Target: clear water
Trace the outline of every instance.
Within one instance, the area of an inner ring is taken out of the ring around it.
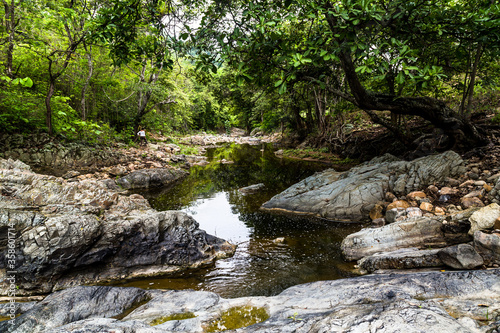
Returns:
[[[122,285],[146,288],[191,289],[213,291],[224,297],[235,297],[265,295],[274,295],[293,285],[321,280],[337,279],[352,276],[352,263],[343,262],[340,251],[340,243],[345,236],[360,229],[362,225],[337,223],[304,217],[280,215],[259,211],[259,207],[274,195],[317,171],[327,168],[324,164],[277,158],[273,152],[273,146],[268,144],[255,146],[234,144],[220,148],[208,149],[207,154],[210,165],[190,168],[190,176],[172,188],[142,193],[156,210],[182,210],[193,216],[205,231],[238,245],[234,257],[217,261],[213,266],[183,274],[176,277],[150,279],[128,282]],[[258,183],[264,183],[266,188],[253,194],[244,195],[237,189]],[[233,165],[217,162],[223,159],[233,161]]]

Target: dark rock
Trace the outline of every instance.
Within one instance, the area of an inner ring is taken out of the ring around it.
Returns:
[[[258,192],[264,189],[265,187],[266,186],[262,183],[258,183],[260,184],[256,184],[241,188],[238,190],[240,193],[247,194],[253,194]]]
[[[189,173],[183,170],[166,168],[157,168],[155,169],[146,169],[135,171],[123,177],[116,180],[116,184],[123,189],[138,189],[143,188],[143,189],[167,186],[187,176]]]
[[[62,174],[62,178],[67,179],[73,178],[79,176],[81,173],[77,171],[69,170],[71,171],[66,172],[63,176]]]
[[[442,262],[446,265],[456,269],[473,269],[479,266],[483,265],[484,262],[482,257],[478,254],[474,247],[468,244],[457,244],[459,245],[452,246],[442,249],[437,253]]]
[[[383,269],[407,269],[431,267],[438,267],[443,265],[442,261],[439,259],[438,255],[439,249],[425,250],[420,250],[416,248],[406,248],[391,252],[376,254],[365,257],[358,262],[361,272],[368,273]]]

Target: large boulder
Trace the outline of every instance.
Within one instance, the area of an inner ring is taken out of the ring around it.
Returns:
[[[209,264],[218,258],[233,255],[235,247],[219,238],[206,234],[194,219],[183,212],[173,211],[158,212],[152,209],[147,201],[140,195],[125,196],[111,190],[102,182],[91,180],[67,183],[63,178],[39,175],[12,163],[0,160],[0,165],[7,167],[0,170],[0,185],[2,189],[0,197],[0,263],[0,280],[5,279],[10,271],[16,271],[17,295],[23,295],[43,293],[80,284],[92,284],[105,281],[174,273],[191,268]],[[10,291],[5,283],[0,288],[0,293],[5,295]]]
[[[443,249],[439,251],[438,255],[442,262],[446,265],[456,269],[473,269],[479,266],[483,265],[484,261],[482,257],[478,253],[472,245],[466,244],[460,244],[448,247]]]
[[[180,169],[164,168],[156,168],[152,169],[144,169],[132,172],[127,175],[116,180],[116,184],[122,189],[142,189],[162,187],[172,184],[188,175],[188,172]]]
[[[379,274],[333,281],[321,281],[292,287],[275,296],[225,299],[213,293],[202,291],[141,290],[136,288],[80,287],[57,292],[12,321],[0,322],[0,331],[11,329],[10,333],[41,332],[69,333],[136,332],[195,332],[218,331],[240,328],[236,332],[411,332],[469,333],[476,332],[494,332],[500,328],[500,269],[478,271],[428,272],[404,274]],[[474,329],[480,322],[481,331]]]
[[[330,170],[319,173],[305,179],[272,198],[262,205],[262,209],[284,211],[302,214],[309,214],[332,220],[339,220],[358,221],[368,219],[370,210],[380,201],[384,201],[385,193],[390,192],[401,195],[441,182],[446,178],[456,176],[465,171],[461,157],[454,152],[449,151],[444,153],[420,158],[410,162],[398,160],[392,156],[386,156],[378,158],[342,173]]]
[[[419,217],[421,218],[400,221],[378,228],[366,228],[347,236],[343,241],[341,245],[341,249],[344,256],[347,260],[358,260],[362,258],[376,253],[396,251],[400,249],[416,247],[418,248],[435,247],[443,247],[447,245],[449,241],[442,230],[442,222],[437,218]]]

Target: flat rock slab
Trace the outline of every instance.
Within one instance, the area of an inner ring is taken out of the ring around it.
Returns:
[[[10,326],[12,333],[39,332],[75,333],[132,332],[202,332],[228,309],[246,307],[263,309],[269,317],[254,324],[244,324],[237,332],[381,332],[430,332],[451,333],[492,332],[500,327],[500,322],[496,321],[500,313],[500,269],[476,271],[428,272],[401,274],[379,274],[333,281],[322,281],[291,287],[275,297],[249,297],[229,299],[220,298],[214,293],[199,291],[145,291],[136,288],[76,287],[53,294],[16,319],[13,326],[8,322],[0,322],[0,331],[4,332]],[[154,321],[174,314],[191,314],[185,319],[172,319],[151,327]],[[132,311],[125,318],[121,315],[127,308]],[[480,332],[473,327],[480,321],[482,325]],[[220,322],[220,328],[224,329],[224,322]]]
[[[403,269],[426,268],[443,266],[443,263],[438,256],[439,249],[422,250],[415,248],[408,248],[386,253],[375,254],[363,258],[359,260],[358,265],[362,273],[370,273],[378,270],[397,269]]]
[[[333,170],[329,170],[316,174],[305,179],[272,198],[261,206],[262,210],[278,210],[301,214],[309,214],[332,220],[351,221],[359,221],[368,219],[370,211],[377,202],[384,201],[385,193],[390,192],[403,195],[443,180],[447,177],[453,177],[465,171],[461,157],[454,152],[449,151],[444,153],[420,158],[410,162],[397,160],[394,156],[385,156],[353,168],[346,172],[340,173]]]
[[[378,228],[369,228],[363,229],[358,232],[348,235],[343,241],[341,245],[341,249],[344,256],[348,261],[357,260],[376,253],[389,252],[405,248],[418,247],[443,247],[447,245],[447,239],[442,230],[442,222],[437,219],[425,217],[420,218],[405,220],[397,222]]]

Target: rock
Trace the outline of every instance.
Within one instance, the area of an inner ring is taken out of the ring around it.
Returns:
[[[437,215],[441,216],[446,214],[445,210],[441,207],[435,207],[435,212],[434,210],[435,215]]]
[[[442,261],[439,259],[438,255],[439,249],[427,250],[420,250],[416,248],[403,248],[395,251],[375,254],[365,257],[358,261],[358,265],[362,273],[371,273],[377,270],[392,269],[407,269],[431,267],[438,267],[443,265]]]
[[[399,209],[405,209],[410,207],[410,205],[407,201],[401,200],[397,200],[388,205],[386,209],[389,210],[396,208]]]
[[[431,193],[436,194],[437,194],[439,190],[438,187],[437,187],[434,185],[430,185],[429,187],[428,185],[428,189]]]
[[[479,207],[484,207],[484,203],[477,197],[469,197],[467,198],[462,198],[461,200],[461,204],[464,208]]]
[[[478,180],[479,178],[479,174],[475,172],[472,172],[472,171],[468,173],[468,177],[473,180]]]
[[[447,245],[447,240],[441,228],[442,224],[441,221],[425,217],[421,217],[414,220],[406,220],[389,224],[379,228],[368,228],[349,235],[344,239],[341,245],[342,252],[347,261],[358,260],[364,257],[380,252],[389,252],[404,248],[415,247],[419,247],[423,248],[429,246],[443,247]]]
[[[434,207],[433,205],[427,202],[423,202],[421,203],[419,208],[424,211],[431,212],[433,211]]]
[[[59,327],[68,323],[76,322],[86,318],[99,317],[109,318],[120,315],[134,304],[148,300],[149,296],[148,292],[138,288],[115,288],[107,286],[102,286],[86,287],[82,286],[69,289],[50,295],[33,307],[22,316],[16,319],[15,332],[29,332],[33,333],[47,331]],[[2,328],[2,322],[0,322],[0,331],[6,332]],[[8,328],[4,324],[3,328]]]
[[[468,198],[479,197],[479,198],[483,196],[483,190],[475,190],[477,191],[473,191],[464,196],[463,198]]]
[[[125,166],[121,165],[117,165],[112,167],[108,169],[108,171],[111,176],[117,176],[121,177],[127,174],[128,172],[127,168]]]
[[[374,219],[372,222],[371,226],[374,228],[376,228],[384,226],[386,223],[385,218],[377,218],[379,219]]]
[[[62,178],[67,179],[73,178],[79,176],[80,174],[80,172],[72,170],[67,172],[63,175],[62,174]]]
[[[468,244],[459,244],[454,246],[453,246],[442,249],[438,252],[438,256],[444,264],[450,267],[457,269],[473,269],[484,264],[483,259],[474,248],[474,247]]]
[[[410,162],[402,161],[394,161],[394,157],[387,157],[376,159],[356,167],[344,173],[329,170],[313,175],[294,185],[262,205],[262,210],[275,210],[314,215],[327,219],[338,220],[358,221],[367,219],[373,206],[384,199],[387,192],[392,192],[398,195],[411,192],[432,184],[443,181],[445,177],[459,175],[463,170],[462,160],[458,154],[450,151],[442,154],[424,157]]]
[[[460,184],[458,180],[448,177],[445,178],[445,184],[446,182],[449,186],[454,187],[458,186]]]
[[[482,257],[486,265],[500,264],[500,234],[488,234],[477,230],[474,234],[474,246],[477,251]]]
[[[385,200],[391,203],[392,202],[397,200],[397,198],[393,193],[389,192],[388,191],[385,195]]]
[[[243,194],[253,194],[263,190],[264,188],[265,190],[265,185],[262,183],[258,183],[260,184],[256,184],[245,187],[238,189],[239,192]]]
[[[388,223],[392,223],[396,221],[406,217],[406,209],[402,208],[392,208],[394,209],[387,210],[385,216],[385,221]]]
[[[475,185],[474,184],[474,181],[472,180],[468,180],[459,185],[460,188],[471,186]]]
[[[493,188],[492,186],[488,184],[484,184],[483,187],[483,189],[487,192],[491,192]]]
[[[276,154],[274,155],[281,156],[284,154],[284,150],[282,149],[280,149],[274,152]]]
[[[156,168],[152,169],[144,169],[132,172],[125,176],[116,180],[116,184],[123,189],[143,189],[161,187],[169,185],[187,176],[189,173],[183,170],[166,168]]]
[[[482,180],[478,180],[480,181],[475,181],[474,184],[474,186],[478,187],[482,187],[482,186],[486,185],[486,182]]]
[[[237,331],[242,333],[273,332],[435,332],[445,333],[470,332],[469,326],[463,326],[464,319],[456,319],[448,313],[456,314],[456,318],[471,317],[482,321],[482,325],[495,326],[495,318],[498,314],[500,269],[493,270],[446,272],[427,272],[404,274],[376,274],[332,281],[320,281],[292,287],[275,296],[224,299],[211,292],[187,290],[180,291],[164,290],[152,290],[142,291],[136,288],[86,287],[71,288],[51,295],[27,312],[18,317],[12,326],[7,322],[0,322],[0,332],[10,328],[12,333],[41,332],[62,333],[145,332],[155,333],[168,332],[202,332],[217,322],[222,330],[225,324],[223,314],[233,308],[232,322],[239,314],[243,319]],[[262,312],[262,317],[250,314],[250,308]],[[132,299],[143,302],[132,305]],[[484,305],[490,311],[487,319]],[[174,317],[181,314],[185,319]],[[158,325],[150,326],[155,320]]]
[[[459,192],[457,191],[459,190],[448,187],[444,187],[438,192],[442,195],[447,195],[452,196],[450,195],[455,195]]]
[[[494,227],[496,221],[500,216],[500,207],[497,203],[493,203],[476,211],[471,215],[469,219],[471,224],[471,229],[470,227],[469,235],[473,235],[476,231],[480,230],[491,229]]]
[[[425,193],[421,191],[413,191],[406,196],[408,200],[419,201],[417,200],[425,198],[427,197]]]
[[[0,185],[14,189],[11,196],[0,196],[0,228],[6,228],[8,224],[13,226],[18,241],[15,252],[18,289],[18,295],[26,295],[44,293],[78,284],[88,284],[112,280],[173,273],[211,263],[218,258],[234,254],[234,247],[223,240],[207,234],[198,228],[198,223],[185,213],[173,211],[159,212],[152,209],[144,198],[137,194],[126,197],[108,189],[104,183],[93,180],[68,183],[61,178],[39,175],[32,172],[0,169]],[[5,261],[0,263],[0,280],[6,277]],[[6,241],[0,248],[0,258],[9,253]],[[3,296],[8,293],[7,285],[1,285],[0,292]]]
[[[383,210],[384,212],[384,206],[381,204],[376,204],[372,209],[369,214],[371,221],[382,218],[384,217]]]
[[[409,218],[414,218],[421,217],[423,214],[419,207],[410,207],[406,209],[406,216],[409,220]]]

